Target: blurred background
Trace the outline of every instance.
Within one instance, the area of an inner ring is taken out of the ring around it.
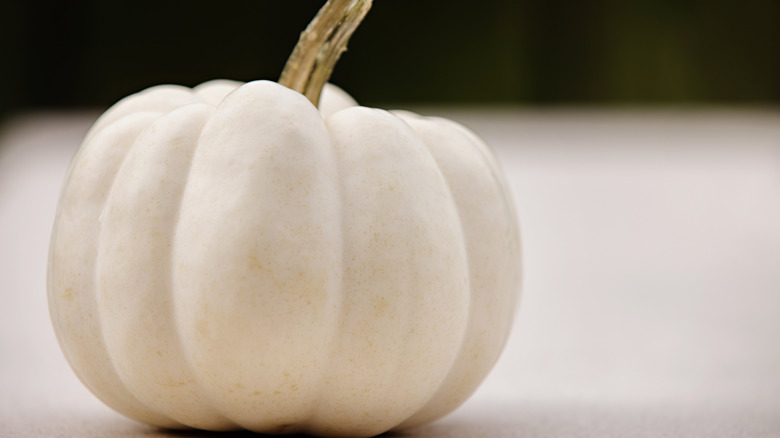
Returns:
[[[523,292],[518,317],[501,360],[475,396],[451,417],[405,437],[702,437],[780,437],[780,63],[780,0],[486,0],[474,1],[374,0],[374,5],[331,78],[367,106],[406,108],[453,119],[473,129],[493,148],[502,165],[518,211],[523,244]],[[0,8],[0,386],[0,437],[80,436],[171,437],[121,418],[95,399],[75,377],[59,349],[49,320],[46,297],[47,250],[58,197],[71,157],[98,114],[123,96],[163,82],[192,86],[213,78],[276,80],[303,29],[321,5],[322,0],[185,1],[157,0],[5,0]]]
[[[332,81],[349,88],[359,101],[371,105],[394,103],[441,103],[549,105],[556,104],[719,104],[775,104],[780,102],[780,4],[775,0],[586,0],[519,0],[451,1],[378,0],[336,69]],[[0,71],[0,113],[41,108],[105,107],[126,95],[158,83],[174,83],[192,86],[213,78],[276,80],[302,29],[323,3],[318,0],[274,1],[227,0],[219,2],[158,0],[110,1],[5,0],[0,17],[0,45],[3,49],[3,67]]]

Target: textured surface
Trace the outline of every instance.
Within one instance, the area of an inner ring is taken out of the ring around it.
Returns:
[[[110,407],[134,419],[165,428],[188,426],[208,430],[248,429],[256,432],[370,436],[399,426],[427,423],[452,411],[474,392],[499,357],[512,324],[520,276],[519,244],[515,212],[496,161],[481,141],[454,122],[352,106],[325,117],[302,95],[271,81],[255,81],[236,88],[219,81],[189,88],[157,86],[121,100],[98,119],[71,165],[52,233],[48,281],[49,306],[58,339],[66,357],[85,385]],[[216,86],[227,97],[216,95],[213,104],[200,99]],[[334,98],[326,87],[324,101]]]
[[[780,113],[764,111],[648,112],[609,113],[593,112],[448,111],[420,109],[420,113],[446,115],[471,127],[494,147],[506,171],[521,218],[526,278],[520,314],[503,358],[477,394],[450,417],[401,436],[452,437],[684,437],[776,437],[780,433],[780,232]],[[46,252],[56,199],[67,163],[94,115],[31,115],[5,124],[0,141],[0,393],[0,436],[204,436],[193,432],[165,434],[116,415],[89,394],[70,371],[54,339],[46,308],[45,287]]]

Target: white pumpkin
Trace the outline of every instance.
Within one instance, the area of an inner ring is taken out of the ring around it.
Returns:
[[[455,122],[356,106],[346,94],[328,85],[319,110],[300,93],[268,80],[242,84],[216,80],[191,89],[174,86],[155,87],[120,101],[95,123],[73,161],[62,194],[52,236],[49,271],[49,300],[52,319],[63,351],[79,378],[105,403],[128,417],[157,426],[223,430],[243,428],[259,432],[367,436],[431,421],[457,408],[477,387],[498,358],[509,332],[519,291],[519,243],[515,215],[499,166],[483,142]]]

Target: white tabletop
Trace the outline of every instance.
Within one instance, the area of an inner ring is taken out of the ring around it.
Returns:
[[[525,266],[523,297],[514,330],[501,360],[479,391],[455,413],[433,424],[400,435],[414,437],[780,437],[780,112],[769,110],[614,110],[426,109],[422,113],[446,115],[473,128],[494,147],[507,173],[521,220]],[[70,158],[95,113],[32,114],[11,119],[0,130],[0,422],[1,437],[97,437],[204,436],[195,432],[166,433],[126,420],[100,403],[77,380],[59,351],[48,317],[45,286],[47,244],[60,185]]]

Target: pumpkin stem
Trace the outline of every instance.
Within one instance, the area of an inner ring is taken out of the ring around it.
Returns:
[[[371,7],[372,0],[328,0],[302,33],[280,76],[279,83],[304,95],[317,107],[323,87],[328,80],[339,57],[347,49],[347,42],[352,34],[357,28]]]

